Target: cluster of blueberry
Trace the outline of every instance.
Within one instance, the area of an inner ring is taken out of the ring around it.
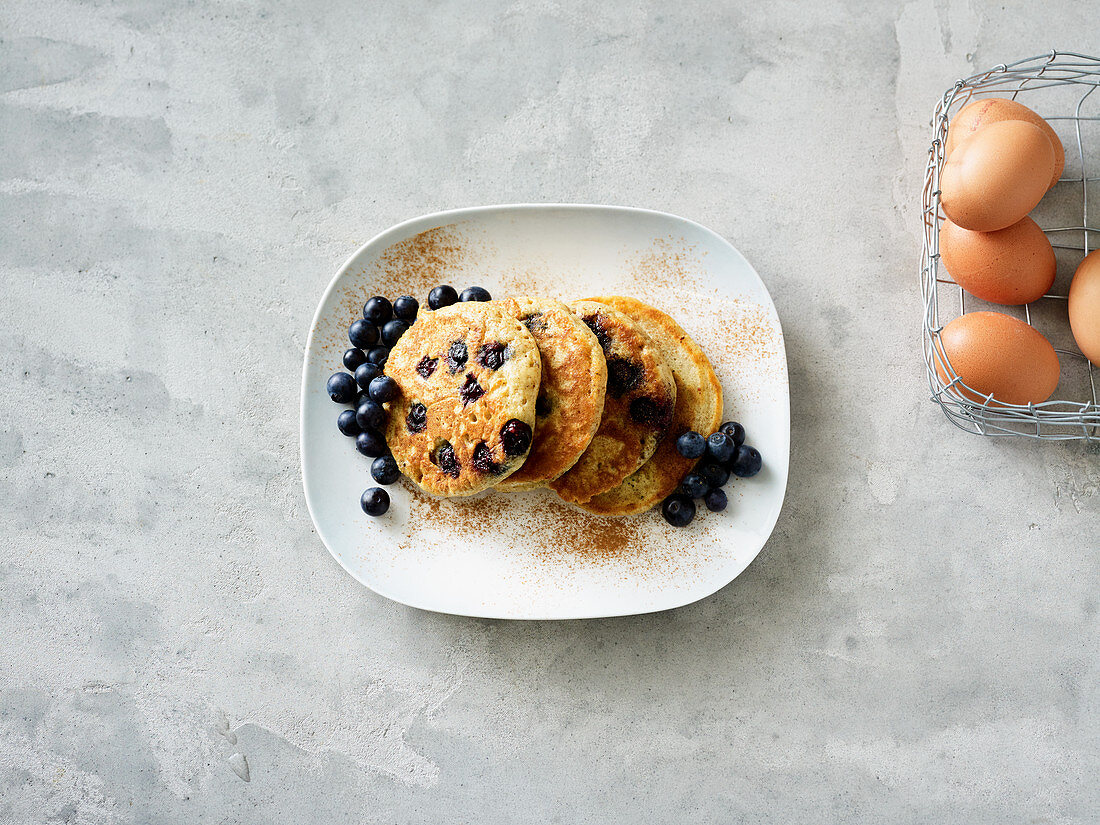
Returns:
[[[355,321],[348,330],[348,337],[353,346],[344,353],[342,360],[347,372],[337,372],[328,379],[326,389],[333,402],[353,407],[341,412],[336,421],[341,434],[354,438],[358,452],[374,459],[371,466],[371,477],[380,485],[394,484],[401,475],[385,441],[386,411],[383,404],[394,399],[399,391],[397,383],[382,372],[391,349],[415,320],[419,309],[419,302],[407,294],[392,301],[382,296],[373,296],[364,305],[363,318]],[[429,307],[434,310],[462,301],[491,301],[490,293],[482,287],[469,287],[460,294],[449,284],[432,288],[428,297]],[[388,493],[379,486],[366,489],[361,498],[361,507],[368,515],[379,516],[387,512],[390,502]]]
[[[707,509],[718,513],[727,507],[727,497],[722,488],[732,475],[742,478],[752,477],[760,471],[763,461],[758,450],[744,443],[746,434],[741,423],[730,421],[722,424],[718,431],[706,437],[695,431],[684,432],[677,440],[676,449],[686,459],[703,459],[702,464],[686,476],[677,491],[665,499],[662,505],[662,513],[665,520],[674,526],[685,526],[691,522],[696,512],[695,498],[703,498]]]

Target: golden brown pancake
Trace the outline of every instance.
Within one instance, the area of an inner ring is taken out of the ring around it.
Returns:
[[[580,505],[618,485],[648,460],[666,433],[673,416],[676,399],[676,386],[672,373],[658,349],[641,328],[627,316],[608,305],[589,301],[577,301],[570,307],[594,333],[604,353],[607,364],[607,388],[600,425],[590,444],[572,468],[549,485],[562,499]]]
[[[516,316],[533,335],[540,351],[542,368],[541,385],[536,403],[536,423],[532,448],[523,465],[510,476],[497,485],[497,489],[508,491],[544,486],[559,477],[573,466],[590,444],[601,422],[607,378],[606,360],[595,334],[563,303],[554,299],[520,297],[507,302],[516,305]]]
[[[646,511],[672,493],[697,461],[683,458],[676,449],[676,441],[683,432],[693,430],[706,435],[715,431],[720,424],[723,407],[722,388],[705,354],[678,324],[668,315],[633,298],[613,296],[596,298],[590,300],[612,307],[631,318],[653,341],[671,368],[676,383],[676,404],[668,434],[648,461],[619,485],[579,505],[587,510],[601,515],[624,516]]]
[[[511,474],[522,465],[531,445],[541,370],[539,351],[531,333],[516,319],[513,307],[501,302],[462,302],[434,312],[424,310],[392,349],[384,371],[398,383],[402,394],[388,405],[387,443],[402,473],[429,493],[444,496],[463,496],[479,492]]]

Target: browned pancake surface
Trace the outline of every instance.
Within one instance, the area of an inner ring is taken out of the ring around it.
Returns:
[[[565,500],[577,504],[583,504],[598,495],[617,486],[651,457],[672,421],[676,400],[676,386],[672,373],[658,349],[637,324],[624,314],[608,305],[589,301],[578,301],[569,306],[593,332],[603,351],[607,365],[607,387],[600,425],[590,444],[573,467],[549,486]]]
[[[400,396],[388,405],[387,443],[402,473],[429,493],[445,496],[470,495],[499,482],[520,467],[529,450],[535,423],[535,405],[541,374],[540,356],[532,334],[518,321],[511,306],[497,302],[465,302],[433,312],[423,312],[392,349],[384,370],[400,387]]]
[[[542,367],[541,384],[536,404],[536,421],[533,445],[527,459],[517,471],[496,486],[502,490],[521,490],[545,485],[559,477],[573,466],[590,444],[600,424],[604,404],[607,375],[606,359],[595,335],[564,303],[554,299],[520,297],[508,301],[516,306],[516,315],[532,334],[539,349]]]

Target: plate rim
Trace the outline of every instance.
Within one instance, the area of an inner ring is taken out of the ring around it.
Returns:
[[[647,208],[609,204],[523,202],[452,208],[412,217],[382,230],[355,249],[336,270],[319,299],[312,317],[303,353],[299,413],[299,464],[304,499],[314,528],[322,543],[341,568],[360,584],[380,596],[402,605],[439,614],[498,620],[525,621],[567,621],[635,616],[674,610],[703,600],[722,590],[747,570],[759,556],[772,536],[784,506],[789,481],[791,443],[789,366],[787,362],[786,343],[779,314],[770,292],[754,266],[729,240],[705,225],[672,213]],[[787,379],[784,397],[787,410],[787,447],[784,465],[783,484],[773,519],[761,544],[751,559],[733,576],[702,595],[689,595],[687,599],[670,604],[629,612],[598,612],[564,616],[514,616],[488,611],[476,613],[447,610],[416,603],[408,598],[395,596],[358,575],[332,547],[315,513],[306,468],[306,430],[307,372],[315,334],[320,321],[322,308],[326,305],[337,284],[364,250],[391,234],[396,235],[419,223],[450,223],[462,217],[503,210],[523,212],[556,210],[620,212],[668,218],[691,226],[715,239],[743,260],[767,297],[774,315]]]

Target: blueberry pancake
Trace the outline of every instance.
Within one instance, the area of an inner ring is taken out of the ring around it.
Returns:
[[[607,388],[601,422],[590,444],[573,467],[549,486],[564,500],[582,505],[592,498],[617,486],[650,458],[669,427],[676,402],[676,386],[671,372],[660,352],[642,329],[623,313],[606,305],[590,301],[578,301],[569,306],[593,332],[601,347],[607,361]]]
[[[623,516],[646,511],[672,493],[697,461],[679,456],[676,446],[677,437],[687,430],[708,434],[715,431],[721,420],[723,402],[721,386],[705,354],[678,324],[666,314],[635,299],[626,297],[601,297],[594,300],[623,312],[641,327],[662,353],[674,374],[676,385],[676,402],[668,437],[660,444],[652,458],[618,486],[592,498],[581,506],[595,514]]]
[[[521,466],[531,446],[541,371],[540,355],[533,336],[517,318],[509,303],[472,301],[422,313],[392,349],[384,371],[398,383],[401,395],[389,404],[387,442],[402,473],[429,493],[444,496],[472,495],[502,480]]]
[[[559,477],[575,464],[592,440],[600,424],[604,403],[607,374],[606,360],[596,336],[566,304],[553,299],[522,297],[513,299],[517,315],[534,337],[540,352],[542,369],[541,385],[536,404],[536,427],[531,451],[522,467],[497,486],[502,490],[520,490],[543,486]]]

